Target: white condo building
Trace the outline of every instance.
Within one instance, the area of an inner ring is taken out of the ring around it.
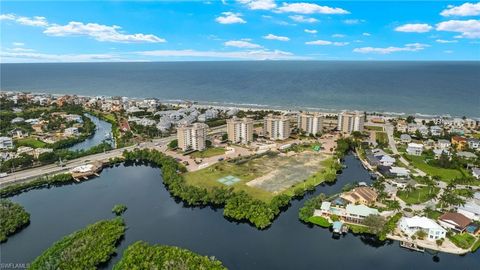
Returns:
[[[363,112],[355,111],[357,112],[343,112],[338,115],[338,127],[337,125],[338,130],[342,132],[343,133],[351,133],[355,131],[363,131],[364,125],[364,116]]]
[[[234,143],[239,143],[246,144],[253,141],[253,120],[249,118],[240,118],[234,117],[227,120],[227,128],[228,140]]]
[[[184,151],[189,150],[196,150],[200,151],[206,149],[206,141],[207,135],[208,125],[201,123],[196,123],[189,125],[179,126],[177,129],[177,133],[178,147]]]
[[[290,122],[288,117],[284,115],[276,115],[270,114],[264,118],[264,136],[267,138],[274,140],[283,140],[287,139],[290,135],[291,130],[290,129]]]
[[[307,135],[312,134],[314,135],[322,131],[323,126],[323,122],[324,116],[318,113],[301,113],[298,117],[298,127],[301,132],[305,132]]]

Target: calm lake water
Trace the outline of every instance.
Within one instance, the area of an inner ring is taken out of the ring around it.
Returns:
[[[325,185],[317,187],[316,191],[302,199],[293,201],[290,207],[278,217],[268,229],[260,231],[247,224],[227,221],[222,215],[222,209],[187,207],[172,198],[162,183],[160,169],[144,166],[122,166],[104,169],[100,177],[87,182],[48,189],[35,190],[12,197],[12,200],[21,204],[31,213],[31,224],[21,232],[9,238],[7,242],[1,245],[1,262],[29,262],[62,237],[101,219],[112,218],[111,210],[114,204],[122,203],[129,207],[123,216],[128,227],[124,240],[118,246],[118,255],[104,268],[111,268],[119,259],[127,246],[138,240],[184,247],[204,255],[214,255],[230,269],[410,269],[477,269],[480,265],[480,253],[458,256],[440,253],[436,259],[431,254],[413,252],[400,248],[397,241],[378,246],[368,237],[349,234],[337,240],[332,238],[332,234],[329,230],[305,225],[298,220],[298,211],[306,199],[322,192],[330,194],[339,192],[345,184],[357,181],[370,182],[369,174],[353,156],[349,155],[344,161],[347,166],[334,185]]]
[[[95,132],[92,137],[87,138],[85,141],[76,144],[69,148],[68,149],[73,151],[78,150],[87,150],[92,147],[102,143],[106,138],[105,135],[107,134],[111,134],[112,130],[112,125],[109,123],[89,114],[85,115],[96,125],[96,129]]]

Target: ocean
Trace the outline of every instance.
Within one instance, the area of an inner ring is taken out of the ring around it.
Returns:
[[[334,111],[346,109],[382,112],[434,115],[443,115],[480,117],[480,62],[422,62],[312,61],[234,61],[230,62],[159,62],[137,63],[68,63],[22,64],[0,64],[1,76],[0,83],[2,91],[24,91],[67,94],[145,97],[154,97],[164,100],[185,100],[203,102],[214,104],[233,104],[282,108]]]

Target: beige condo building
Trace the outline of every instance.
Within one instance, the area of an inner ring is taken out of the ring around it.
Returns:
[[[177,129],[177,133],[178,147],[184,151],[189,150],[196,150],[200,151],[206,149],[206,141],[207,137],[208,125],[201,123],[193,123],[195,124],[179,126]]]
[[[305,112],[298,115],[298,128],[301,132],[305,132],[307,135],[311,134],[315,135],[322,131],[323,127],[324,117],[322,114],[318,113],[307,113]]]
[[[253,141],[253,120],[249,118],[240,118],[234,117],[227,120],[227,130],[228,140],[232,142],[232,143],[236,143],[247,144]]]
[[[288,117],[284,115],[276,115],[270,114],[264,118],[264,128],[263,132],[265,137],[274,140],[283,140],[287,139],[290,135],[291,130],[290,125],[290,121]]]
[[[355,131],[363,131],[364,125],[364,113],[359,111],[354,111],[356,112],[343,112],[338,115],[338,130],[342,132],[343,133],[347,133],[349,134]]]

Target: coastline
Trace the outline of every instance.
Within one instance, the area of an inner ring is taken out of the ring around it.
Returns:
[[[128,99],[135,100],[157,99],[164,104],[176,106],[187,106],[194,105],[200,108],[211,108],[222,109],[235,108],[243,110],[260,111],[265,110],[269,110],[287,113],[296,113],[303,111],[317,112],[327,114],[337,114],[343,111],[364,111],[368,115],[375,115],[389,117],[405,117],[409,115],[415,116],[417,118],[424,119],[440,117],[445,118],[460,118],[464,116],[480,120],[480,115],[453,115],[446,112],[445,113],[431,114],[419,112],[412,112],[376,111],[363,108],[332,108],[290,105],[279,105],[267,104],[243,103],[212,101],[193,100],[183,99],[164,99],[156,97],[148,97],[126,96]],[[51,95],[55,97],[59,97],[69,95],[75,95],[79,97],[85,98],[102,97],[107,98],[113,96],[105,95],[100,95],[96,96],[76,94],[39,92],[26,90],[8,90],[0,89],[0,92],[11,93],[22,93],[20,92],[42,95]]]

